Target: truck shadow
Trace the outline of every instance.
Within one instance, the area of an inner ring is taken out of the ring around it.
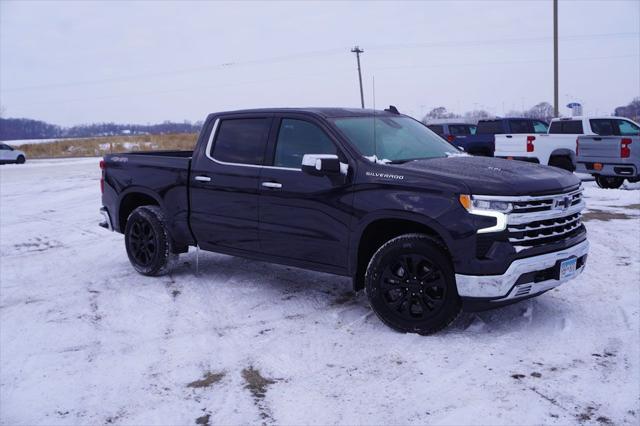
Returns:
[[[174,280],[185,281],[185,285],[196,284],[208,287],[209,291],[221,286],[226,290],[235,290],[257,308],[271,306],[283,305],[281,312],[284,318],[290,310],[287,305],[311,306],[316,310],[349,311],[349,316],[355,318],[366,318],[365,323],[369,326],[387,330],[387,327],[373,314],[363,290],[355,294],[352,290],[352,282],[350,278],[286,266],[208,252],[201,252],[197,275],[195,251],[182,256],[179,264],[171,275]],[[464,312],[445,330],[438,335],[463,333],[475,335],[507,333],[527,328],[564,329],[570,327],[566,314],[572,310],[571,305],[562,299],[551,296],[554,291],[563,291],[559,288],[535,298],[525,300],[508,306],[486,311],[471,313]]]

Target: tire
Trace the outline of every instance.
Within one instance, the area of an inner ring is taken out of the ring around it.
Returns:
[[[549,162],[549,166],[551,166],[559,168],[566,170],[570,172],[574,172],[575,170],[573,163],[569,157],[552,157]]]
[[[19,164],[24,164],[26,160],[24,156],[23,155],[19,155],[16,160],[16,163]]]
[[[597,184],[600,188],[607,189],[616,189],[620,187],[624,182],[624,178],[613,176],[608,176],[596,175],[595,178]]]
[[[162,210],[157,206],[149,206],[137,207],[128,217],[125,229],[125,243],[127,254],[132,265],[140,274],[151,276],[159,276],[169,273],[177,261],[179,255],[173,252],[172,242]]]
[[[456,288],[454,272],[450,260],[441,246],[437,241],[424,234],[406,234],[391,239],[376,251],[369,262],[365,276],[365,288],[371,307],[383,323],[398,331],[425,335],[437,332],[447,327],[461,312],[461,302]]]

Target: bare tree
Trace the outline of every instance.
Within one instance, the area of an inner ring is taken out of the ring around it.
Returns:
[[[554,107],[550,103],[546,102],[540,102],[529,109],[529,110],[523,113],[524,117],[538,119],[546,121],[550,121],[554,116]]]

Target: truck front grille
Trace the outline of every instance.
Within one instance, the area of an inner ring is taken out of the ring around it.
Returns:
[[[564,239],[575,234],[577,230],[582,227],[580,213],[575,213],[570,215],[566,216],[543,220],[523,224],[508,226],[508,240],[514,245],[531,247],[536,245],[549,243]]]
[[[509,200],[513,207],[507,218],[507,231],[508,241],[519,251],[545,244],[557,242],[571,237],[578,234],[584,230],[581,220],[581,212],[585,206],[582,195],[582,188],[570,192],[545,196],[529,197],[513,197]]]

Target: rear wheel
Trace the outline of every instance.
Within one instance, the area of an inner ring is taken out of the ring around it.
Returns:
[[[438,243],[427,235],[419,234],[406,234],[392,239],[379,248],[370,261],[365,276],[365,288],[372,308],[383,323],[398,331],[425,334],[434,333],[448,326],[458,315],[461,309],[460,299],[457,293],[453,269],[449,259]]]
[[[552,157],[549,162],[549,166],[551,166],[559,168],[566,170],[570,172],[574,172],[575,170],[573,163],[569,157]]]
[[[16,160],[16,163],[19,164],[24,164],[26,160],[24,156],[23,155],[19,155]]]
[[[620,187],[624,182],[624,178],[613,176],[606,176],[597,175],[595,178],[597,184],[600,188],[607,189],[616,189]]]
[[[162,210],[157,206],[143,206],[135,209],[128,217],[125,229],[125,243],[127,254],[132,265],[140,274],[151,276],[164,275],[170,271],[177,261],[178,255],[173,252],[172,243]]]

